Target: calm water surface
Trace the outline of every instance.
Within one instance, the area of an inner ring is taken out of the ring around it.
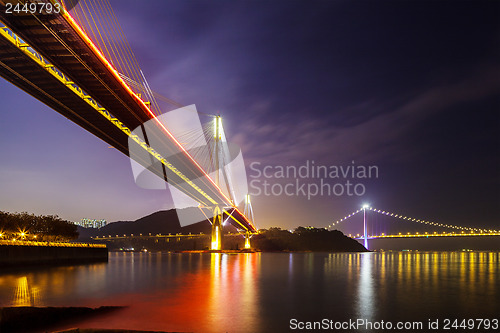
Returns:
[[[210,332],[280,332],[289,330],[289,320],[295,318],[301,321],[312,321],[327,318],[338,321],[361,318],[369,320],[400,321],[413,320],[426,322],[434,318],[500,318],[500,254],[484,252],[387,252],[383,253],[349,253],[341,254],[317,253],[183,254],[111,253],[109,263],[0,273],[0,306],[81,306],[124,305],[128,307],[107,315],[71,325],[80,327],[121,328],[155,330]]]

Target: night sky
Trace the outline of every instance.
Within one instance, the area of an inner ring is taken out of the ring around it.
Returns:
[[[322,227],[367,203],[381,209],[442,223],[493,228],[499,226],[500,180],[500,1],[196,1],[192,0],[122,1],[110,2],[152,89],[185,105],[195,104],[200,112],[222,114],[228,139],[242,148],[249,176],[256,175],[249,167],[253,161],[263,166],[300,166],[311,160],[317,165],[358,165],[379,167],[378,178],[350,180],[363,183],[367,192],[362,196],[315,196],[309,200],[303,196],[257,196],[253,200],[257,226],[292,228],[302,224]],[[133,220],[158,210],[171,208],[171,198],[167,191],[139,189],[135,183],[127,157],[4,80],[0,78],[0,210],[53,214],[75,221],[85,218],[103,218],[109,221]],[[268,179],[272,184],[294,182],[294,179]],[[326,179],[332,185],[345,179]],[[319,179],[302,179],[307,183]]]

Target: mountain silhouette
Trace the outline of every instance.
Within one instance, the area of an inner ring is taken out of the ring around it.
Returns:
[[[175,208],[169,210],[159,211],[133,221],[119,221],[110,223],[101,228],[85,228],[78,226],[79,236],[78,240],[87,240],[92,237],[101,236],[120,236],[133,234],[137,236],[141,234],[145,235],[168,234],[173,234],[180,233],[185,234],[202,232],[207,234],[211,232],[211,223],[207,220],[181,227]],[[184,208],[188,210],[196,210],[199,208]],[[233,229],[233,227],[228,226],[229,229]]]

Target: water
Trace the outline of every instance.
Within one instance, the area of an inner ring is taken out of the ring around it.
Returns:
[[[500,254],[484,252],[388,252],[384,253],[350,253],[340,254],[318,253],[181,254],[110,253],[109,263],[75,266],[43,268],[26,272],[14,271],[0,274],[0,306],[81,306],[124,305],[128,308],[82,322],[73,323],[67,327],[127,328],[131,329],[208,332],[281,332],[289,330],[291,318],[300,321],[319,321],[325,318],[337,321],[364,319],[371,321],[420,321],[427,325],[429,319],[491,319],[500,317]]]

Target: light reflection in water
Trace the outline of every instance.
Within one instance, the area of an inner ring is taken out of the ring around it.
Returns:
[[[258,279],[256,275],[258,271],[256,267],[259,262],[260,254],[249,254],[231,255],[216,253],[210,254],[164,254],[169,258],[162,261],[168,266],[163,269],[165,285],[153,294],[147,292],[121,295],[112,299],[117,304],[129,304],[133,299],[133,306],[120,312],[120,316],[113,316],[106,318],[97,318],[83,323],[81,327],[101,327],[105,328],[122,327],[149,330],[196,331],[209,332],[232,331],[241,331],[241,327],[247,327],[246,331],[253,332],[258,322],[259,314],[257,300],[258,289],[255,284]],[[139,279],[140,272],[138,270],[135,281]],[[139,264],[137,257],[134,264]],[[154,266],[147,269],[154,270]]]
[[[16,286],[12,303],[12,306],[38,306],[42,305],[40,297],[39,287],[35,286],[31,286],[28,282],[28,276],[24,276],[17,278],[17,286]]]
[[[80,306],[127,305],[126,309],[78,324],[82,328],[92,327],[174,331],[229,332],[284,331],[291,316],[302,316],[302,320],[329,318],[346,319],[359,317],[374,320],[410,319],[425,319],[439,315],[466,318],[496,315],[500,310],[500,272],[499,253],[432,252],[428,253],[390,252],[386,253],[304,253],[282,254],[277,253],[223,254],[134,254],[112,253],[108,264],[85,265],[42,269],[27,273],[0,273],[0,306],[23,306],[30,305],[63,306],[76,305]]]
[[[360,269],[359,283],[358,290],[358,312],[359,314],[358,318],[362,318],[371,320],[374,316],[374,309],[373,305],[374,299],[374,293],[373,288],[374,280],[372,274],[372,262],[374,257],[374,253],[364,253],[359,255]]]
[[[227,296],[226,294],[227,288],[225,288],[227,274],[228,274],[227,267],[222,261],[223,254],[217,253],[212,253],[211,256],[210,275],[208,281],[206,281],[210,283],[209,294],[209,313],[215,314],[224,312],[225,305],[223,301]],[[215,327],[220,327],[221,323],[220,321],[222,316],[216,316],[212,315],[209,319],[211,322],[210,326]]]

